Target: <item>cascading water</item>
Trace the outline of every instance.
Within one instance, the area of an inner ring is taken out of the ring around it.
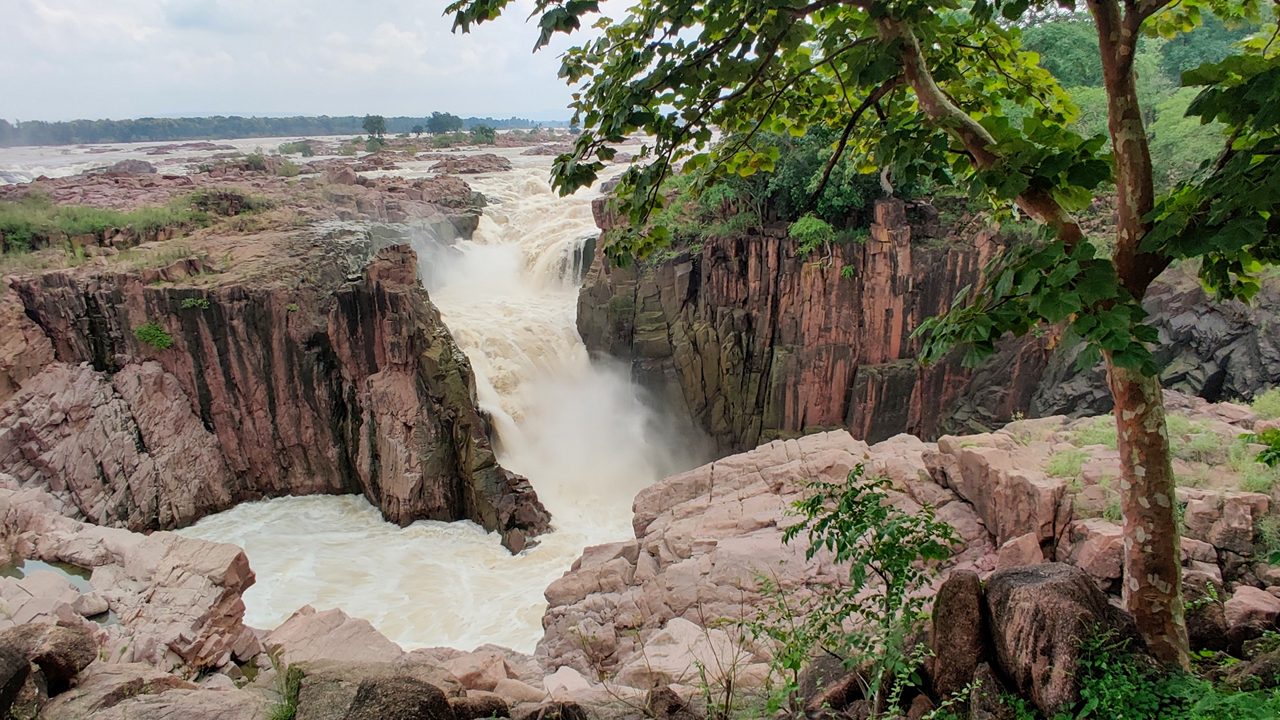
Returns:
[[[643,486],[699,460],[686,435],[667,428],[629,380],[625,369],[591,361],[574,325],[583,243],[596,233],[588,191],[569,198],[557,198],[546,181],[545,163],[469,181],[491,201],[473,239],[450,245],[425,237],[414,237],[424,283],[474,370],[480,406],[493,417],[501,463],[528,477],[552,515],[556,530],[520,556],[509,556],[494,536],[469,523],[418,522],[403,530],[382,520],[377,511],[360,497],[283,498],[244,505],[205,519],[183,533],[244,546],[259,580],[246,594],[248,624],[273,628],[301,604],[339,608],[364,619],[406,647],[445,645],[464,649],[491,642],[530,652],[540,636],[544,588],[568,568],[584,546],[630,537],[630,500]]]

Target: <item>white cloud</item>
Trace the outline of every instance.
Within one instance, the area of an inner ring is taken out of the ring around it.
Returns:
[[[23,119],[68,119],[204,113],[264,113],[421,115],[437,110],[467,115],[522,115],[540,118],[567,118],[570,92],[557,77],[559,46],[530,55],[538,30],[524,20],[533,6],[531,0],[519,0],[505,16],[464,36],[450,33],[451,19],[440,14],[445,3],[416,0],[371,0],[365,3],[336,0],[3,0],[0,4],[0,27],[7,28],[0,49],[0,117]]]

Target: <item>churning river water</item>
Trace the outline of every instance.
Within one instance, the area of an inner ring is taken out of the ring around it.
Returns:
[[[470,523],[417,522],[403,529],[387,522],[361,497],[298,497],[250,503],[204,519],[182,532],[190,536],[238,544],[246,550],[258,582],[245,594],[249,625],[273,628],[303,604],[339,609],[372,622],[381,632],[406,647],[449,646],[464,649],[491,642],[530,652],[542,634],[543,589],[567,569],[585,546],[631,537],[631,501],[637,491],[667,474],[692,466],[697,459],[687,439],[670,430],[629,380],[626,370],[590,359],[575,325],[577,293],[586,242],[598,234],[590,212],[594,190],[558,198],[547,182],[549,158],[524,156],[504,150],[516,169],[467,180],[490,201],[473,239],[451,243],[415,235],[424,284],[475,371],[480,406],[493,417],[500,462],[528,478],[553,516],[555,530],[522,555],[510,556],[495,536]],[[412,176],[426,171],[412,166],[398,174]]]

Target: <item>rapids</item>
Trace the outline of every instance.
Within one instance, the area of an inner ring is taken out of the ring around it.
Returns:
[[[246,504],[204,519],[182,533],[244,547],[258,580],[245,596],[248,625],[273,628],[300,606],[337,607],[365,619],[403,647],[448,646],[466,650],[488,642],[531,652],[542,633],[543,588],[566,571],[585,546],[631,537],[630,504],[635,492],[665,475],[695,465],[701,453],[687,432],[675,430],[629,380],[626,370],[590,359],[575,326],[577,292],[585,242],[598,233],[591,215],[592,190],[560,199],[547,183],[547,158],[528,158],[509,151],[515,170],[467,180],[490,200],[473,240],[452,243],[421,235],[413,237],[423,282],[475,371],[479,404],[493,418],[499,459],[507,468],[527,476],[552,515],[555,530],[532,549],[513,557],[500,546],[498,537],[470,523],[417,522],[404,530],[382,520],[377,510],[359,496],[284,498]]]

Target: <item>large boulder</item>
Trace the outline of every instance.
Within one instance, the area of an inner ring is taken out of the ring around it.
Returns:
[[[1092,634],[1109,628],[1123,637],[1137,639],[1132,618],[1109,603],[1090,575],[1079,568],[1061,563],[1047,563],[1041,565],[997,571],[988,578],[986,593],[996,657],[1004,676],[1047,717],[1070,707],[1079,700],[1082,643]]]
[[[933,687],[938,697],[945,698],[958,694],[971,684],[978,665],[987,660],[989,649],[984,617],[982,589],[978,575],[972,571],[957,571],[950,574],[939,589],[934,602],[932,622],[933,626]]]
[[[1186,609],[1185,618],[1190,648],[1194,650],[1204,650],[1223,651],[1228,648],[1228,629],[1222,597],[1226,594],[1220,583],[1208,574],[1194,571],[1188,571],[1183,573],[1183,592]]]
[[[398,660],[405,654],[403,650],[376,630],[367,620],[351,617],[338,608],[319,612],[307,604],[298,610],[265,638],[264,643],[267,650],[286,664],[311,661],[338,660],[349,662],[390,662]]]
[[[53,699],[41,709],[41,717],[47,720],[75,720],[81,718],[96,717],[119,704],[134,698],[161,693],[171,690],[197,690],[196,685],[144,663],[96,663],[82,674],[75,687]]]
[[[288,669],[300,674],[296,720],[392,720],[396,718],[419,720],[453,720],[449,697],[465,697],[464,691],[448,672],[436,666],[421,662],[375,663],[332,661],[302,662]]]
[[[0,651],[9,657],[22,657],[41,671],[49,696],[54,696],[69,688],[75,676],[97,658],[98,645],[92,633],[85,627],[65,627],[43,624],[27,624],[13,627],[0,632]]]
[[[1224,614],[1228,630],[1227,639],[1231,649],[1238,650],[1244,642],[1258,637],[1267,631],[1275,631],[1280,623],[1280,599],[1266,591],[1252,586],[1242,585],[1235,592],[1224,604]]]

